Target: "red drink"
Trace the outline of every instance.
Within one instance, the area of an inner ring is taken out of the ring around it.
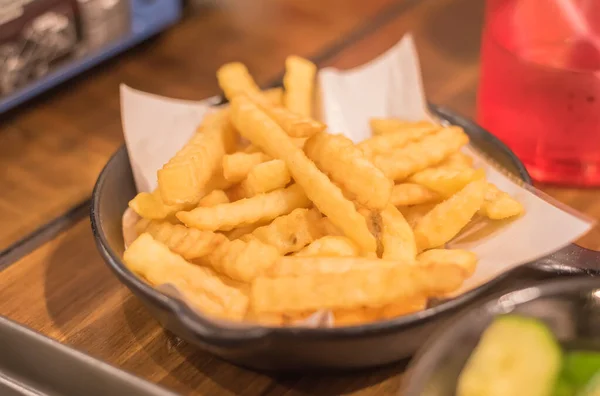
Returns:
[[[482,42],[482,73],[478,97],[478,122],[496,135],[512,148],[525,164],[532,175],[537,181],[586,186],[600,186],[600,0],[488,0],[487,20]]]

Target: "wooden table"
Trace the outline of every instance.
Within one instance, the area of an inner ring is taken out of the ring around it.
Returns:
[[[294,395],[299,394],[392,394],[399,388],[403,364],[358,374],[329,376],[269,376],[238,368],[170,338],[107,269],[94,247],[87,214],[91,188],[102,166],[122,142],[119,114],[118,86],[121,82],[142,90],[185,99],[199,99],[218,93],[214,72],[224,61],[243,60],[260,84],[266,85],[281,76],[284,58],[291,52],[314,59],[320,66],[354,67],[382,53],[409,31],[414,33],[421,58],[428,99],[473,117],[479,69],[479,44],[483,7],[483,0],[315,0],[298,2],[281,0],[241,1],[224,1],[222,9],[194,7],[185,19],[170,31],[74,80],[0,119],[0,217],[3,223],[0,234],[0,313],[54,338],[140,376],[184,394]],[[595,217],[600,217],[600,202],[594,199],[598,191],[541,187],[551,195]],[[596,229],[581,242],[587,247],[600,248],[600,235]]]

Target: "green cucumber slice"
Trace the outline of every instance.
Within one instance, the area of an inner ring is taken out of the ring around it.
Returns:
[[[536,319],[514,315],[506,315],[497,318],[484,332],[478,345],[468,361],[460,376],[456,396],[547,396],[552,395],[555,382],[561,367],[562,355],[561,348],[550,329],[542,322]]]
[[[584,389],[577,394],[577,396],[600,396],[600,372],[597,372],[590,380],[587,384]]]

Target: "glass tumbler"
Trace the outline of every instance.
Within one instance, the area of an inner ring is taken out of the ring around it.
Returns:
[[[485,28],[483,34],[481,56],[482,70],[478,94],[477,117],[479,123],[506,143],[525,164],[534,179],[540,182],[578,186],[600,186],[600,0],[487,0]]]

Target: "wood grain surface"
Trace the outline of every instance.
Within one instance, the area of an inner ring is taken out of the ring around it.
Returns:
[[[305,1],[264,0],[253,2],[229,0],[223,9],[198,9],[172,30],[4,118],[0,128],[0,184],[11,187],[0,190],[0,218],[6,220],[0,233],[0,248],[5,248],[87,199],[98,171],[122,140],[118,110],[118,84],[124,81],[134,87],[164,95],[188,99],[199,99],[219,92],[213,74],[222,62],[236,59],[245,62],[261,85],[280,77],[284,56],[295,53],[316,58],[321,66],[353,67],[373,58],[394,44],[408,31],[414,33],[420,54],[427,94],[431,100],[473,117],[479,69],[479,39],[481,31],[483,6],[482,0],[363,1],[359,0]],[[96,250],[88,220],[84,218],[0,272],[0,313],[67,344],[149,380],[183,394],[206,395],[362,395],[397,394],[405,366],[403,362],[381,369],[343,375],[266,375],[238,368],[177,340],[164,332],[139,303],[106,267]],[[600,218],[600,203],[596,198],[598,190],[583,190],[541,186],[549,194],[596,218]],[[600,248],[600,234],[596,230],[583,240],[585,246]]]

